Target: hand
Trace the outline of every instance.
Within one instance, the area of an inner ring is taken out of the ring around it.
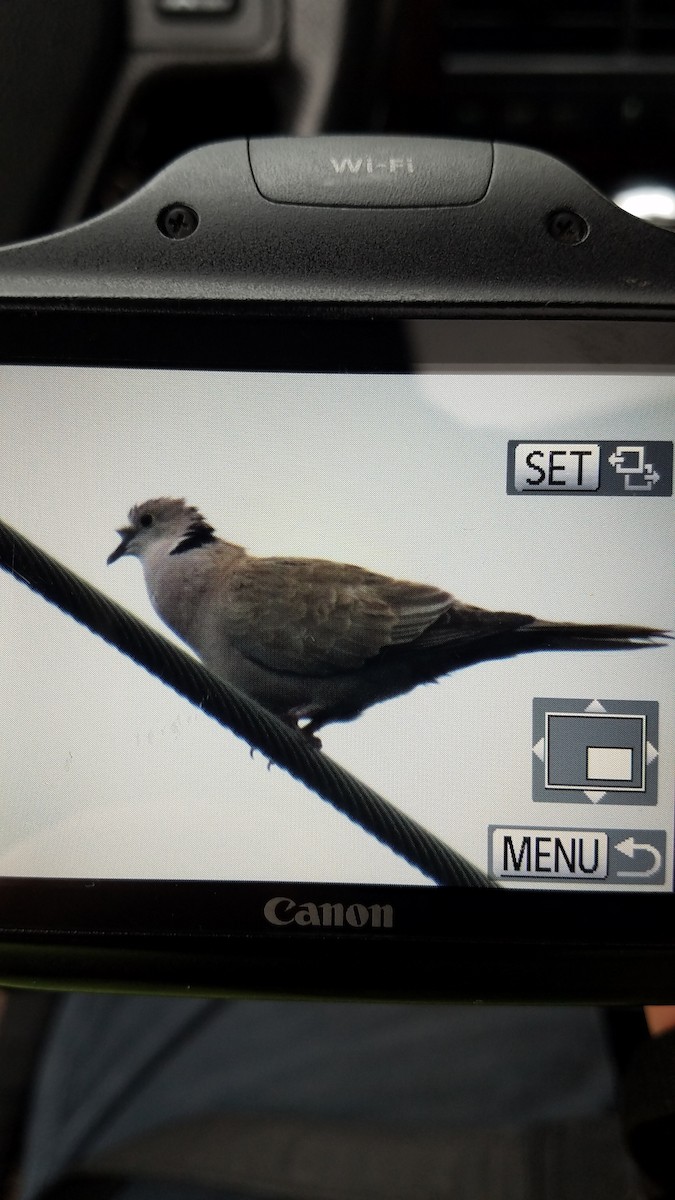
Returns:
[[[655,1037],[675,1029],[675,1006],[661,1006],[649,1005],[644,1008],[645,1017],[650,1034]]]

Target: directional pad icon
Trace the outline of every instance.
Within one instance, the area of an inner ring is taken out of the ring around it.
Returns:
[[[653,805],[657,803],[658,728],[658,702],[536,698],[533,702],[533,800],[538,801],[570,803]]]

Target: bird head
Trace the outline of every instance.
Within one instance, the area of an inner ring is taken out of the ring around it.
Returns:
[[[176,553],[216,541],[213,528],[209,525],[196,507],[187,505],[185,500],[165,497],[147,501],[133,507],[129,513],[129,524],[117,531],[122,540],[106,561],[110,564],[127,554],[143,559],[150,548],[162,542],[168,553]]]

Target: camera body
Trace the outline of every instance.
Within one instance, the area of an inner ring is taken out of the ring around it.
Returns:
[[[661,1002],[674,994],[673,813],[672,474],[675,372],[675,241],[620,211],[559,161],[520,147],[421,138],[330,136],[233,142],[191,151],[116,209],[69,231],[0,251],[3,490],[0,585],[9,633],[5,676],[7,829],[0,855],[0,975],[5,981],[239,994],[504,1001]],[[186,506],[192,524],[157,559],[134,543],[150,497]],[[213,588],[206,642],[192,633],[213,557],[229,546],[223,589]],[[488,614],[485,633],[447,645],[475,612]],[[221,641],[247,663],[245,671],[222,667]],[[120,548],[103,541],[132,508]],[[166,564],[182,571],[165,605]],[[530,643],[506,637],[518,613]],[[271,699],[308,690],[313,705]]]

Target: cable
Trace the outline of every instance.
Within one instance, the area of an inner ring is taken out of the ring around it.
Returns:
[[[324,754],[311,746],[301,735],[241,691],[217,678],[200,662],[142,622],[0,520],[0,567],[121,651],[312,790],[438,884],[465,887],[496,887],[481,871]]]

